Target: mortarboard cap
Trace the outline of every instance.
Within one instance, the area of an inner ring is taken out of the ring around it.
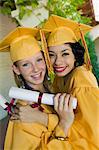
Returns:
[[[81,39],[81,35],[80,31],[82,31],[84,35],[93,28],[91,26],[79,23],[72,20],[67,19],[59,16],[53,15],[51,16],[50,16],[48,20],[46,22],[43,27],[43,29],[48,31],[51,32],[57,28],[62,27],[66,27],[72,30],[74,33],[77,39],[77,40]]]
[[[10,55],[11,55],[12,62],[16,62],[16,61],[24,59],[32,56],[36,53],[40,51],[41,49],[38,43],[38,42],[35,37],[36,37],[36,36],[39,31],[38,29],[34,28],[27,28],[23,27],[19,27],[17,28],[7,35],[0,43],[0,51],[10,51]]]
[[[53,30],[50,34],[47,43],[48,41],[48,46],[55,46],[70,42],[73,43],[74,43],[78,40],[77,39],[73,31],[70,29],[66,27],[62,27],[64,26],[57,28]]]

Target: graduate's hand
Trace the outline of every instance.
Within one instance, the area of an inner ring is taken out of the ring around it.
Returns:
[[[21,122],[32,123],[40,123],[46,126],[47,126],[48,119],[48,115],[46,113],[42,112],[37,108],[39,107],[35,108],[30,107],[32,106],[26,105],[28,106],[23,106],[19,108],[19,118]]]
[[[63,93],[64,94],[58,93],[54,98],[54,108],[58,115],[60,120],[59,124],[60,126],[63,130],[66,136],[67,136],[69,128],[70,128],[74,120],[74,114],[72,105],[74,97],[69,94]]]
[[[19,109],[22,105],[18,103],[19,104],[14,105],[13,110],[13,112],[11,114],[10,120],[15,121],[19,121],[20,120],[19,117]]]

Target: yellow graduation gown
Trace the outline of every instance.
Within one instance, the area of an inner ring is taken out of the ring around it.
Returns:
[[[75,119],[73,124],[69,131],[68,140],[64,141],[61,141],[54,138],[54,139],[45,144],[46,149],[57,150],[55,149],[72,150],[98,150],[99,148],[99,90],[96,79],[95,78],[93,74],[89,71],[88,72],[84,66],[80,66],[82,67],[78,67],[75,69],[67,76],[63,79],[64,78],[56,78],[56,79],[53,86],[55,87],[54,90],[56,93],[60,91],[61,92],[65,92],[70,93],[77,98],[78,102],[78,104],[77,108],[75,112]],[[62,132],[61,132],[57,135],[62,137],[63,136]],[[60,132],[59,131],[56,126],[56,133]]]
[[[61,86],[59,79],[58,79],[59,87],[64,88],[59,90],[61,91],[70,93],[77,97],[78,101],[78,104],[77,109],[75,113],[75,119],[73,124],[69,131],[68,137],[69,138],[63,141],[59,139],[56,138],[59,137],[63,137],[65,136],[62,130],[58,125],[58,120],[59,122],[57,115],[51,113],[53,113],[53,112],[51,108],[47,106],[45,106],[45,111],[49,114],[48,127],[45,127],[44,125],[36,123],[18,123],[10,121],[9,124],[6,137],[5,146],[5,150],[55,150],[59,149],[60,150],[98,150],[99,148],[98,142],[99,136],[99,121],[98,117],[99,113],[99,90],[97,84],[97,83],[93,74],[88,71],[83,67],[79,67],[70,73],[65,82],[61,81]],[[56,91],[56,93],[58,89],[58,85],[56,86],[55,84]]]
[[[32,150],[39,149],[41,146],[41,141],[43,134],[44,133],[48,135],[48,137],[51,136],[52,132],[58,123],[58,118],[56,114],[53,114],[54,111],[53,110],[50,106],[42,105],[44,109],[44,112],[48,113],[48,125],[47,127],[42,124],[38,123],[25,123],[17,121],[12,121],[10,120],[9,122],[7,131],[6,136],[4,148],[4,150]],[[22,101],[18,101],[19,104]],[[26,102],[22,103],[25,104],[25,103]]]

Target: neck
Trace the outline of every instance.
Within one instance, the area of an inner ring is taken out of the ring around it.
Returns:
[[[26,83],[25,87],[28,89],[32,90],[36,90],[42,92],[42,93],[45,92],[45,89],[43,84],[41,84],[35,85]]]
[[[34,85],[33,88],[35,90],[37,90],[43,93],[44,91],[45,93],[45,89],[43,84],[38,84],[40,85]]]

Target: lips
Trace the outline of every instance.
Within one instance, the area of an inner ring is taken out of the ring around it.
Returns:
[[[35,79],[39,79],[41,76],[42,72],[39,73],[34,75],[31,75],[31,77]]]
[[[68,66],[64,67],[54,67],[55,72],[59,72],[59,73],[64,71],[67,67]]]

